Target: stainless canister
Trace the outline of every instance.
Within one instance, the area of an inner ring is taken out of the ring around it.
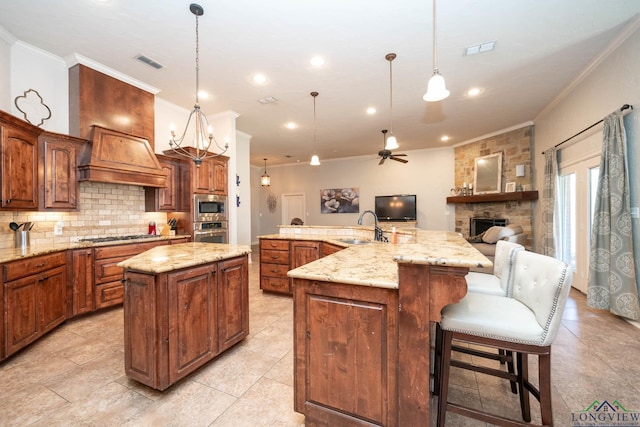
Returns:
[[[27,230],[20,230],[14,232],[14,247],[17,248],[25,248],[29,247],[30,243],[30,232]]]

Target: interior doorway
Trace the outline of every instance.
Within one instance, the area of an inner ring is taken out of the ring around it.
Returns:
[[[285,225],[291,224],[291,220],[294,218],[299,218],[306,223],[305,193],[290,193],[288,194],[282,194],[282,224]]]

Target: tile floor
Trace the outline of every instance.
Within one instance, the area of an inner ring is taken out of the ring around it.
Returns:
[[[292,352],[292,302],[290,298],[263,294],[259,289],[258,251],[254,251],[250,272],[250,336],[240,344],[165,392],[154,391],[124,376],[122,308],[115,308],[69,321],[39,341],[0,364],[0,426],[299,426],[304,425],[304,417],[292,410],[293,395]],[[582,294],[573,290],[559,335],[553,347],[553,397],[555,426],[570,426],[572,412],[585,408],[595,400],[617,400],[627,408],[640,410],[640,330],[607,313],[587,308]],[[510,393],[508,383],[479,374],[452,369],[451,400],[458,399],[511,416],[520,416],[517,396]],[[447,426],[479,426],[485,424],[451,414],[447,418]],[[539,420],[538,408],[532,399],[534,421]],[[536,373],[534,360],[531,371],[533,377]]]

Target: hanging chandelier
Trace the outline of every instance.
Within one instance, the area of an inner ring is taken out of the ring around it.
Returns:
[[[266,167],[267,158],[264,158],[265,168],[263,175],[261,177],[261,186],[270,186],[270,177],[267,172],[267,165]]]
[[[389,84],[390,92],[390,110],[390,120],[389,135],[386,142],[385,149],[388,150],[393,150],[399,148],[396,138],[393,133],[393,127],[392,123],[393,119],[393,89],[392,66],[392,62],[396,57],[396,53],[390,53],[385,56],[385,59],[389,61],[389,74],[390,86]]]
[[[199,103],[199,33],[198,18],[204,14],[204,9],[199,5],[194,3],[190,5],[190,10],[195,16],[195,21],[196,45],[195,54],[196,98],[194,108],[191,112],[182,135],[178,138],[173,128],[170,130],[171,134],[169,144],[172,150],[177,154],[192,159],[198,168],[204,159],[218,156],[226,152],[228,148],[228,142],[222,148],[214,138],[211,126],[209,124],[205,114],[201,111]],[[213,143],[221,151],[217,153],[209,152]],[[187,141],[191,134],[193,134],[193,146],[189,146]],[[194,124],[193,133],[189,132],[190,127],[192,120]]]
[[[316,135],[317,131],[316,120],[316,98],[319,94],[319,93],[315,91],[310,93],[310,94],[313,98],[313,103],[314,107],[313,112],[313,117],[314,123],[313,121],[314,131],[313,139],[314,149],[314,153],[311,158],[310,165],[315,166],[317,166],[321,164],[319,160],[319,158],[316,152]]]
[[[433,62],[434,68],[432,77],[429,79],[427,91],[423,97],[423,100],[429,102],[435,102],[440,101],[446,98],[450,95],[450,91],[446,89],[444,77],[440,73],[438,68],[437,59],[436,27],[436,0],[433,0]]]

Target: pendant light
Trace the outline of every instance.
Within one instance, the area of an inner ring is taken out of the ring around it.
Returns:
[[[198,168],[201,164],[203,159],[218,156],[226,152],[228,148],[228,142],[222,148],[215,139],[205,114],[200,109],[198,94],[199,88],[199,33],[198,18],[204,14],[204,9],[199,5],[194,3],[190,5],[190,10],[195,16],[196,49],[195,50],[195,73],[196,77],[195,88],[196,96],[194,108],[191,112],[184,130],[181,136],[177,139],[174,128],[170,129],[170,137],[169,144],[171,149],[177,154],[192,159]],[[193,118],[194,127],[193,134],[194,136],[193,147],[185,146],[188,142],[185,138],[190,133],[188,131]],[[213,142],[221,151],[216,154],[208,152]]]
[[[436,27],[436,0],[433,0],[433,63],[434,69],[433,74],[428,83],[427,91],[423,97],[423,100],[429,102],[435,102],[440,101],[446,98],[450,95],[450,91],[446,89],[444,77],[440,73],[438,68],[437,59]]]
[[[314,134],[313,139],[314,149],[314,153],[311,158],[310,165],[315,166],[317,166],[321,164],[318,156],[316,153],[316,135],[317,131],[316,120],[316,98],[319,94],[319,93],[315,91],[310,93],[310,94],[313,98],[313,102],[314,108],[313,112],[314,126]]]
[[[390,91],[390,120],[389,135],[386,142],[385,149],[387,150],[391,150],[399,148],[396,138],[393,133],[393,128],[392,121],[393,113],[392,111],[393,103],[392,66],[392,62],[396,57],[396,53],[390,53],[385,56],[385,59],[389,61]]]
[[[267,159],[268,158],[264,158],[265,168],[263,175],[261,177],[261,186],[270,186],[270,177],[267,173],[266,165]]]

